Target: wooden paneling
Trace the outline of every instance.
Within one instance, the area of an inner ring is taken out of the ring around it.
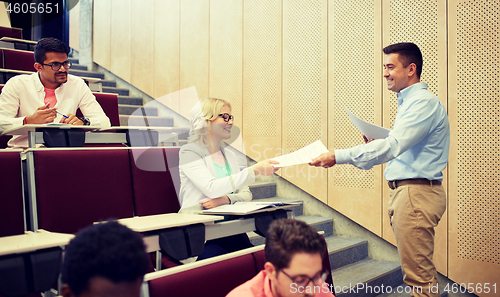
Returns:
[[[126,81],[131,82],[131,67],[132,55],[131,51],[132,41],[132,24],[131,19],[132,17],[131,0],[111,0],[111,33],[110,38],[111,70],[115,74]]]
[[[143,0],[139,1],[132,1],[131,6],[132,12],[131,22],[133,25],[131,28],[131,58],[130,62],[131,68],[131,84],[140,89],[148,95],[153,96],[153,79],[151,74],[154,73],[154,66],[155,62],[153,53],[154,49],[154,18],[150,17],[154,15],[155,0]]]
[[[449,42],[448,46],[449,58],[448,72],[449,76],[449,93],[449,115],[451,126],[451,138],[449,172],[449,277],[457,283],[472,284],[473,289],[483,289],[473,292],[480,296],[500,296],[500,236],[498,230],[500,229],[499,168],[500,148],[499,143],[500,129],[498,123],[500,116],[498,105],[500,82],[498,78],[498,62],[493,61],[500,61],[500,37],[498,33],[500,29],[500,6],[497,1],[449,0]],[[489,294],[485,292],[488,286]]]
[[[327,73],[328,67],[327,59],[328,55],[327,46],[327,0],[304,1],[300,0],[284,0],[283,5],[283,107],[282,127],[283,131],[282,144],[284,153],[295,151],[319,139],[326,145],[327,141]],[[327,170],[319,167],[310,167],[308,164],[284,168],[281,173],[285,178],[327,204]]]
[[[111,4],[111,0],[94,0],[93,32],[93,55],[94,61],[103,67],[107,69],[111,69]],[[114,56],[117,60],[119,57]]]
[[[328,37],[329,48],[328,65],[328,148],[333,149],[340,149],[349,148],[363,143],[362,135],[352,124],[346,112],[345,108],[367,121],[380,125],[382,121],[381,114],[381,83],[382,79],[381,56],[381,1],[330,1],[328,5]],[[381,237],[382,233],[381,223],[382,219],[382,183],[381,166],[376,166],[369,170],[362,170],[349,165],[338,165],[328,170],[328,205],[339,211]]]
[[[192,86],[196,87],[199,98],[203,98],[208,96],[208,78],[209,56],[209,1],[187,0],[182,0],[180,4],[180,88],[184,89]],[[194,106],[185,106],[181,104],[181,110],[185,109],[189,110]]]
[[[179,81],[180,55],[179,51],[180,47],[179,40],[180,4],[180,0],[155,0],[154,13],[154,50],[153,63],[154,75],[152,79],[154,83],[153,97],[156,98],[178,91],[180,88]]]
[[[281,92],[282,46],[282,28],[281,1],[277,0],[253,0],[244,2],[243,55],[243,139],[247,155],[258,161],[271,158],[281,154],[281,142],[282,96]]]
[[[429,89],[434,94],[447,106],[447,59],[446,10],[446,2],[437,0],[411,1],[383,0],[383,16],[384,14],[383,31],[383,46],[401,42],[412,42],[418,45],[423,55],[423,66],[421,81],[428,83]],[[447,275],[447,225],[448,217],[446,211],[436,229],[434,261],[437,269],[442,274]],[[396,94],[387,90],[385,78],[383,84],[383,111],[384,127],[391,128],[397,112],[397,101]],[[395,243],[387,212],[387,205],[389,201],[389,188],[384,184],[383,207],[383,237],[390,242]],[[443,187],[447,188],[447,177],[445,169]]]

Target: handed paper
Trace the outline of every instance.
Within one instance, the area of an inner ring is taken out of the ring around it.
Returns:
[[[359,118],[353,114],[346,108],[346,110],[353,124],[365,135],[367,139],[382,139],[386,138],[391,130],[386,128],[375,125],[365,121]]]
[[[325,145],[320,140],[315,141],[315,142],[292,153],[280,156],[272,159],[280,163],[273,166],[277,167],[281,167],[297,165],[302,164],[309,163],[315,158],[319,156],[323,153],[328,152],[328,150]]]

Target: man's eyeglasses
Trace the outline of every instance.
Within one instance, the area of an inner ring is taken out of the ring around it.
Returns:
[[[234,116],[227,113],[224,113],[222,114],[217,115],[220,116],[224,119],[224,121],[227,123],[232,120],[234,121]]]
[[[56,62],[54,62],[50,64],[39,63],[46,66],[50,66],[53,71],[57,71],[62,67],[60,66],[64,66],[65,69],[67,69],[71,68],[71,62],[67,61],[66,61],[62,63]]]
[[[317,275],[312,278],[308,278],[310,277],[304,275],[300,275],[292,277],[282,270],[280,271],[287,276],[287,277],[291,279],[293,283],[297,284],[299,286],[305,287],[312,281],[314,285],[321,285],[326,279],[328,275],[328,272],[322,272],[321,274]]]

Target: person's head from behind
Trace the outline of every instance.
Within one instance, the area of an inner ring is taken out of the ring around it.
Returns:
[[[62,283],[61,296],[66,297],[109,297],[113,296],[126,297],[140,297],[140,288],[145,274],[149,265],[149,261],[142,238],[139,234],[122,225],[115,221],[110,221],[103,223],[95,224],[84,229],[77,234],[66,247],[62,272]]]
[[[384,64],[384,76],[387,81],[388,89],[392,91],[397,92],[415,83],[420,81],[420,77],[422,70],[423,61],[422,54],[418,46],[413,43],[398,43],[387,46],[383,50],[385,55]]]
[[[55,38],[43,38],[36,44],[34,51],[35,63],[34,67],[38,71],[40,79],[43,85],[48,88],[56,88],[67,81],[68,68],[70,68],[71,64],[68,60],[69,47],[61,41]]]
[[[272,222],[270,226],[266,237],[265,254],[266,262],[264,268],[270,280],[272,292],[275,297],[296,296],[314,296],[314,286],[321,286],[325,279],[328,272],[323,270],[322,261],[322,256],[326,247],[323,239],[314,228],[301,221],[289,219],[280,219]],[[319,292],[317,287],[315,292]]]
[[[210,137],[214,143],[231,138],[231,130],[234,118],[231,113],[231,105],[227,100],[216,98],[205,98],[198,101],[197,103],[190,112],[191,122],[191,126],[189,142],[196,142],[208,146],[210,145]]]

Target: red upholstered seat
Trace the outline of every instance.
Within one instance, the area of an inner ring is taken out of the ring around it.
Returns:
[[[178,212],[180,208],[177,196],[176,187],[179,187],[180,181],[178,169],[179,159],[179,148],[150,148],[146,149],[142,148],[134,148],[130,150],[130,158],[135,214],[139,216]]]
[[[149,297],[178,296],[224,296],[237,286],[254,277],[257,273],[255,266],[254,258],[251,253],[241,256],[210,264],[167,276],[155,279],[149,281]]]
[[[0,153],[0,230],[0,236],[7,236],[23,234],[24,232],[23,196],[20,151],[6,151],[2,150]]]
[[[4,60],[3,68],[8,69],[27,71],[35,72],[34,65],[35,61],[33,52],[24,51],[9,49],[3,49],[3,62]]]
[[[9,37],[13,38],[22,39],[22,31],[21,29],[5,27],[0,27],[0,38],[3,37]]]
[[[133,216],[133,207],[128,150],[124,149],[84,149],[80,150],[38,150],[34,152],[35,175],[38,215],[39,228],[54,232],[75,233],[80,229],[97,221],[113,218],[118,219]]]
[[[94,92],[96,93],[93,93],[96,98],[97,102],[99,103],[103,110],[110,120],[112,126],[120,126],[119,114],[118,105],[118,99],[116,94],[106,94]],[[82,112],[78,108],[76,115],[78,118],[83,116]]]

